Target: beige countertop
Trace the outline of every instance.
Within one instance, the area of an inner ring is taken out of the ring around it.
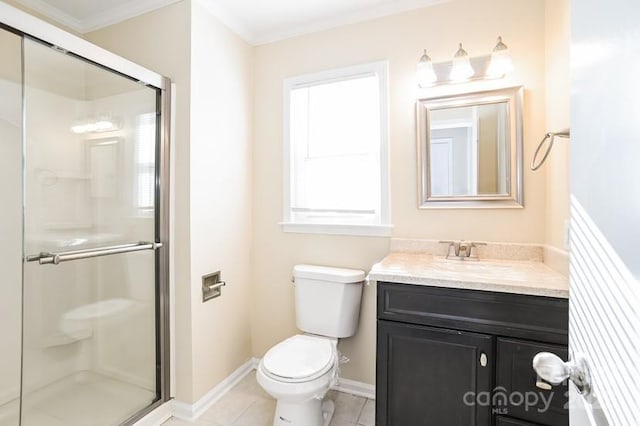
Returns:
[[[500,260],[490,259],[475,261],[452,259],[445,260],[443,256],[434,255],[422,252],[392,252],[380,262],[374,265],[369,274],[369,281],[381,281],[442,287],[468,289],[564,298],[568,298],[569,292],[568,278],[552,269],[542,262],[521,260]]]

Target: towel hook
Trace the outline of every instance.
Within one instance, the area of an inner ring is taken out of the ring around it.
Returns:
[[[543,165],[547,158],[552,148],[555,136],[570,138],[570,129],[567,128],[556,132],[550,132],[546,133],[544,137],[537,147],[533,156],[530,167],[532,171],[536,171]],[[549,139],[548,146],[545,152],[540,161],[536,165],[536,160],[543,146],[547,139]]]

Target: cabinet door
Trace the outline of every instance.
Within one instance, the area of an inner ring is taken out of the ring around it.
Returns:
[[[527,422],[513,419],[505,417],[498,416],[496,420],[496,426],[539,426],[539,425],[532,423]]]
[[[568,387],[564,384],[543,389],[537,386],[537,375],[532,367],[533,357],[539,352],[552,352],[561,357],[566,361],[568,356],[567,347],[540,343],[501,338],[497,342],[497,380],[494,399],[495,412],[501,414],[549,426],[569,426],[568,405]]]
[[[494,369],[493,336],[480,334],[378,320],[377,347],[376,426],[490,426],[491,422],[490,394]]]

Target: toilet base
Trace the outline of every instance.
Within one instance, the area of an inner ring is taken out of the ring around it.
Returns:
[[[335,407],[333,401],[329,400],[324,401],[314,398],[310,400],[302,403],[292,403],[279,400],[277,402],[273,425],[276,426],[328,426],[334,413]]]

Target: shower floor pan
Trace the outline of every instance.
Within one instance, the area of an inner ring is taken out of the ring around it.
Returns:
[[[155,398],[155,392],[90,371],[84,371],[66,377],[26,395],[23,404],[22,426],[116,426],[137,412],[143,407],[151,404]],[[0,426],[18,426],[19,401],[17,399],[0,407]]]

